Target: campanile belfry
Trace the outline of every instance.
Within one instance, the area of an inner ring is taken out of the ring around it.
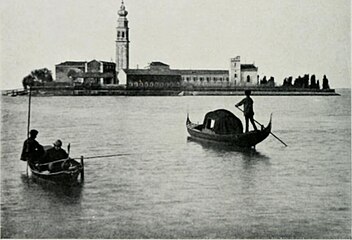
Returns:
[[[118,12],[118,17],[119,15],[117,22],[118,23],[117,28],[116,49],[116,69],[118,72],[122,69],[128,69],[129,67],[129,34],[128,21],[126,17],[128,13],[125,9],[124,2],[123,0],[122,1],[121,6],[119,11]]]

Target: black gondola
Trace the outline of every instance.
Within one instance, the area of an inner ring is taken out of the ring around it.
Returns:
[[[257,144],[261,142],[268,137],[271,131],[271,115],[268,125],[260,130],[254,131],[250,131],[246,133],[243,132],[243,126],[241,121],[234,114],[227,110],[223,109],[219,109],[214,111],[209,112],[205,115],[204,120],[202,124],[196,124],[191,122],[188,115],[187,116],[186,124],[187,130],[190,135],[192,139],[208,142],[212,142],[221,144],[234,146],[242,148],[254,148]]]

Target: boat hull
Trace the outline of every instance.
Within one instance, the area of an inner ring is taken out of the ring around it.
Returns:
[[[242,148],[250,148],[254,147],[261,142],[267,138],[271,131],[271,118],[267,127],[261,130],[255,131],[251,131],[246,133],[238,134],[216,134],[210,131],[205,131],[202,124],[194,124],[187,118],[186,126],[189,134],[193,139],[200,141],[217,143],[219,144],[239,147]]]
[[[71,158],[72,167],[69,168],[69,169],[56,172],[50,172],[46,170],[44,171],[40,171],[32,166],[30,166],[31,171],[33,176],[42,180],[54,182],[60,184],[69,185],[77,183],[78,176],[82,173],[83,168],[81,164],[76,161],[72,159]]]

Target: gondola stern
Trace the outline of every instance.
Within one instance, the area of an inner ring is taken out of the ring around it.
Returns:
[[[189,125],[191,122],[189,118],[189,113],[187,111],[187,114],[186,125]]]
[[[267,128],[270,133],[272,126],[272,117],[273,113],[270,114],[270,119],[268,124],[266,128],[266,130]]]

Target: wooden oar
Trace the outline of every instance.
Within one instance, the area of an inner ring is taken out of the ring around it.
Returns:
[[[104,158],[118,156],[122,156],[131,155],[133,154],[113,154],[109,155],[105,155],[95,156],[84,157],[84,159],[89,159],[100,158]]]
[[[117,156],[121,156],[130,155],[132,154],[113,154],[109,155],[105,155],[95,156],[84,157],[84,159],[88,159],[101,158],[112,157]],[[65,159],[62,159],[46,163],[39,164],[42,165],[47,165],[53,163],[62,162],[70,159],[70,157],[69,157]],[[76,158],[72,158],[75,159],[82,158],[80,157],[74,157]]]
[[[287,144],[285,143],[279,138],[274,134],[271,132],[269,133],[273,136],[283,144],[284,144],[285,147],[287,147]],[[263,126],[263,125],[254,119],[253,119],[255,122],[261,126]],[[242,109],[237,106],[236,107],[236,108],[243,112],[244,112]]]
[[[46,165],[50,165],[48,164],[54,163],[66,161],[70,159],[69,157],[65,159],[62,159],[50,162],[46,163],[44,163],[38,164],[41,166]]]
[[[29,131],[30,127],[30,120],[31,104],[31,86],[27,86],[29,87],[29,94],[28,109],[28,116],[27,129],[27,141],[30,135]],[[28,157],[27,158],[26,174],[28,178],[28,169],[29,165],[28,161]],[[28,140],[27,142],[27,151],[28,149],[28,144],[29,146]]]

